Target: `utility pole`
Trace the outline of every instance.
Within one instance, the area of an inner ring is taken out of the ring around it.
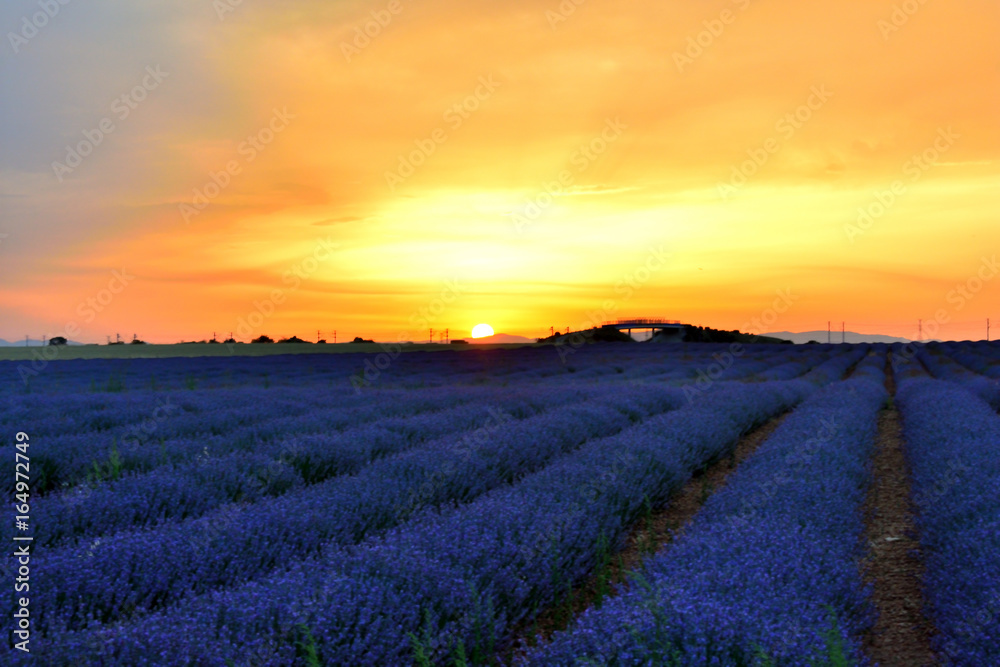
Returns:
[[[429,343],[433,343],[433,328],[429,328]]]
[[[842,320],[842,344],[847,342],[846,341],[845,323]]]
[[[336,344],[337,340],[337,332],[335,329],[333,333],[334,340],[334,344]]]
[[[832,342],[831,335],[831,323],[832,322],[828,321],[828,344]]]
[[[29,337],[26,333],[25,338],[25,346],[28,347],[29,345]]]
[[[450,344],[450,329],[446,328],[445,333],[445,342],[446,344]]]
[[[918,340],[923,340],[922,331],[922,319],[918,319]]]
[[[990,320],[991,319],[987,318],[987,332],[986,339],[988,343],[990,340]]]

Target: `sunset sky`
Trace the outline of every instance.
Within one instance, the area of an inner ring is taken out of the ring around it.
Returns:
[[[1000,323],[1000,7],[996,0],[844,0],[835,4],[781,0],[449,0],[159,0],[4,0],[0,118],[0,339],[54,336],[76,325],[75,341],[99,342],[116,333],[164,343],[229,335],[315,338],[317,330],[380,340],[426,339],[429,326],[463,338],[480,321],[501,332],[531,336],[621,316],[661,316],[716,328],[748,330],[756,317],[769,331],[836,328],[917,338],[917,320],[941,321],[937,338],[982,338],[987,316]]]

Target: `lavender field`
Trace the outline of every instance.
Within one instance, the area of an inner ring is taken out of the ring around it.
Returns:
[[[16,650],[16,624],[0,663],[50,665],[858,665],[878,663],[889,619],[879,541],[912,540],[905,556],[919,576],[918,598],[900,602],[925,625],[934,664],[1000,665],[1000,345],[947,342],[917,347],[874,345],[592,345],[565,356],[548,347],[402,354],[364,388],[351,383],[368,356],[348,354],[259,357],[58,361],[25,385],[12,362],[3,362],[0,421],[7,443],[25,433],[30,483],[4,476],[4,491],[29,519],[26,529],[5,519],[4,539],[30,536],[30,579],[6,602],[8,618],[27,608],[32,653]],[[906,535],[876,535],[872,489],[881,474],[873,463],[892,419],[899,419],[911,529]],[[698,499],[683,521],[654,538],[647,528],[675,507],[686,488]],[[20,561],[8,555],[3,578],[14,581]]]

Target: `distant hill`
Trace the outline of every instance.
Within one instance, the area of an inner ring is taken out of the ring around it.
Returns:
[[[0,347],[26,347],[24,340],[16,341],[8,341],[0,338]],[[41,347],[41,342],[37,339],[29,339],[27,347]],[[82,345],[84,344],[76,341],[68,341],[67,345]]]
[[[480,338],[465,338],[467,342],[473,344],[500,344],[523,343],[536,343],[535,339],[522,336],[514,335],[503,333],[495,333],[494,335]]]
[[[768,333],[763,335],[790,340],[797,344],[807,343],[811,340],[821,343],[826,343],[828,339],[828,332],[823,330],[796,333],[790,332],[778,332]],[[844,342],[849,343],[906,343],[911,342],[909,339],[876,334],[865,334],[847,331],[844,336]],[[830,333],[830,341],[834,343],[842,342],[840,331]]]

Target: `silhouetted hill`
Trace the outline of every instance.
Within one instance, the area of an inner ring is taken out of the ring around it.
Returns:
[[[631,338],[627,334],[613,327],[592,328],[592,329],[564,334],[557,332],[553,335],[539,340],[537,342],[561,344],[568,341],[572,344],[578,344],[581,340],[587,343],[602,342],[636,342]]]
[[[793,342],[785,337],[777,334],[766,334],[760,335],[741,332],[737,330],[730,331],[713,329],[709,327],[686,325],[683,341],[688,342],[730,343],[736,342],[746,344],[779,344]]]

